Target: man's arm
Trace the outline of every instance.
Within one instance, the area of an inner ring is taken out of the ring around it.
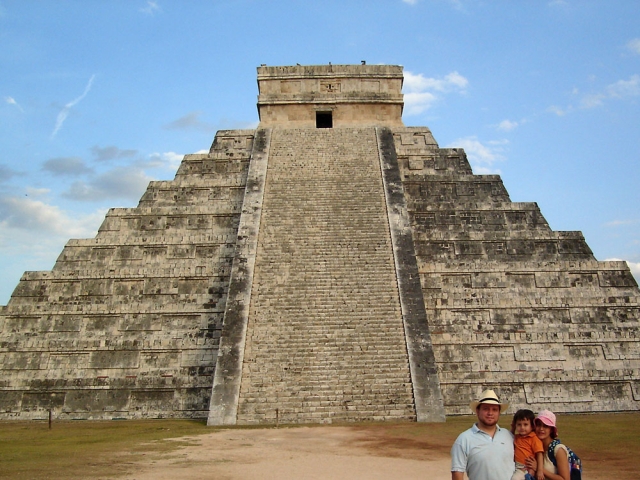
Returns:
[[[466,470],[467,460],[466,448],[464,448],[461,442],[460,443],[458,438],[452,447],[451,452],[452,463],[451,468],[452,480],[464,480],[464,470]]]

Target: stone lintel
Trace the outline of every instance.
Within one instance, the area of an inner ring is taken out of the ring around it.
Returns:
[[[403,67],[398,65],[336,65],[328,64],[326,65],[315,65],[275,66],[261,66],[257,68],[258,81],[267,79],[278,78],[298,78],[321,77],[385,77],[403,79]]]
[[[389,128],[376,128],[392,243],[409,360],[416,412],[417,422],[445,422],[444,405],[437,370],[417,264],[413,236],[401,179],[392,132]]]
[[[357,97],[345,94],[336,95],[332,94],[320,97],[311,93],[304,93],[297,95],[292,95],[286,99],[278,95],[270,95],[266,94],[258,97],[258,107],[269,105],[294,105],[304,103],[311,103],[321,108],[326,105],[351,104],[390,104],[403,105],[403,95],[393,95],[389,94],[383,95],[368,95],[364,94]]]
[[[239,393],[242,375],[242,368],[256,254],[269,152],[271,130],[265,129],[258,129],[255,135],[246,185],[244,201],[237,235],[236,250],[231,272],[228,296],[225,311],[222,332],[214,377],[208,421],[208,425],[236,425]]]

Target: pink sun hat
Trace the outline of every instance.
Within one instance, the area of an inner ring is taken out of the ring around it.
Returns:
[[[543,410],[539,412],[536,418],[536,423],[539,421],[545,425],[554,429],[554,430],[557,435],[556,417],[554,413],[548,410]]]

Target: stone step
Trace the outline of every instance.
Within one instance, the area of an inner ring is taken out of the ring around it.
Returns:
[[[273,130],[256,262],[238,418],[241,423],[271,422],[276,408],[292,411],[287,420],[302,423],[321,419],[371,419],[376,412],[386,414],[382,404],[404,405],[387,416],[397,418],[415,418],[407,353],[394,268],[376,138],[374,129],[335,129],[331,132],[312,130]],[[363,407],[351,405],[346,411],[342,398],[336,399],[336,392],[358,392]],[[300,390],[308,393],[294,398]]]

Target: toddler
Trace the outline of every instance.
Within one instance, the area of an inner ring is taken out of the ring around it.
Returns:
[[[514,446],[516,469],[511,480],[535,480],[544,480],[543,465],[543,459],[544,449],[542,443],[538,438],[533,430],[535,418],[534,414],[531,410],[521,409],[516,412],[512,420],[511,431],[515,435]],[[537,462],[537,472],[529,471],[525,465],[525,460],[530,457],[535,457]]]

